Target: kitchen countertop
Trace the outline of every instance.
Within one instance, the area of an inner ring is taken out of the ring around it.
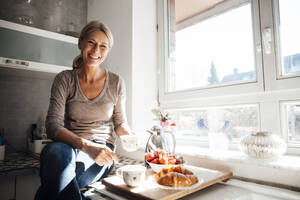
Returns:
[[[119,162],[114,165],[114,167],[108,176],[111,176],[116,174],[116,170],[121,167],[127,165],[133,165],[138,164],[143,165],[144,163],[144,161],[140,161],[136,160],[123,156],[118,156]]]
[[[27,153],[25,152],[16,151],[12,149],[7,148],[7,152],[5,155],[5,159],[2,161],[0,161],[0,175],[7,174],[13,172],[15,172],[28,169],[39,169],[40,164],[39,163],[39,159],[35,158]]]
[[[3,161],[0,161],[0,175],[10,173],[10,172],[22,170],[27,169],[39,169],[40,165],[39,159],[38,156],[34,156],[33,154],[25,153],[27,152],[16,151],[10,148],[7,152]],[[144,164],[144,162],[143,161],[139,161],[129,158],[122,156],[118,156],[119,160],[119,163],[116,163],[113,168],[109,175],[114,175],[116,171],[116,169],[125,165],[134,164]]]

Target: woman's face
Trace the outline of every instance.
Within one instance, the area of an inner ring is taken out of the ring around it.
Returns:
[[[79,47],[80,48],[83,60],[83,65],[85,66],[98,67],[104,61],[108,54],[109,50],[109,41],[107,37],[103,32],[96,30],[88,34],[86,38],[85,38],[80,42]]]

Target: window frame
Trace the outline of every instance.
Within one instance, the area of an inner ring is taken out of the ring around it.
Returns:
[[[287,122],[288,124],[288,119],[286,113],[285,105],[292,104],[294,104],[296,102],[300,102],[300,99],[296,99],[294,100],[280,101],[280,105],[281,121],[281,131],[283,132],[287,132],[288,128]],[[288,143],[288,147],[294,150],[295,152],[294,148],[300,148],[300,140],[299,142],[291,141],[289,143],[288,134],[286,134],[285,133],[284,138]]]
[[[272,2],[273,11],[274,25],[274,31],[275,49],[276,56],[277,74],[277,79],[282,79],[295,78],[300,77],[300,72],[298,72],[294,74],[282,75],[282,59],[280,47],[281,46],[280,33],[280,15],[279,0],[276,0]]]
[[[167,0],[157,0],[157,15],[158,33],[157,37],[158,55],[158,102],[161,107],[168,110],[197,108],[213,106],[226,106],[246,104],[259,104],[259,112],[260,126],[261,130],[271,132],[280,136],[287,142],[286,132],[284,129],[284,124],[282,107],[280,102],[300,100],[300,86],[300,77],[296,76],[290,77],[279,77],[278,66],[282,64],[277,60],[279,53],[279,33],[276,33],[276,28],[278,28],[278,19],[273,18],[279,16],[276,10],[276,4],[278,7],[278,0],[262,0],[250,0],[252,4],[253,26],[253,31],[255,44],[254,48],[256,51],[256,59],[255,63],[259,62],[257,69],[257,83],[247,83],[222,87],[215,87],[195,90],[189,90],[174,92],[167,92],[167,81],[166,75],[169,62],[169,48],[168,44],[170,39],[169,33],[168,6]],[[271,54],[267,54],[263,46],[262,32],[265,28],[271,28],[272,37],[271,44]],[[300,154],[300,146],[288,143],[288,154]],[[230,0],[225,3],[230,4],[245,2],[245,0]],[[187,140],[179,142],[183,145],[192,145],[193,142]],[[207,143],[203,142],[194,144],[201,147],[207,147]],[[223,4],[218,4],[215,9],[221,9]],[[214,8],[208,11],[213,12]],[[234,149],[238,148],[235,145]]]
[[[279,16],[279,0],[265,0],[259,2],[260,11],[261,15],[260,22],[262,31],[266,28],[271,28],[271,34],[272,32],[271,39],[271,54],[263,53],[263,66],[271,66],[269,67],[264,67],[264,78],[265,90],[268,91],[280,90],[289,89],[293,89],[300,88],[296,86],[300,84],[300,74],[298,73],[294,75],[286,75],[282,76],[280,75],[281,69],[281,60],[280,45]]]
[[[160,59],[164,59],[159,57],[159,74],[164,80],[160,78],[159,85],[163,89],[159,91],[161,100],[164,101],[172,101],[172,99],[183,99],[184,94],[193,98],[198,98],[215,96],[222,95],[228,95],[244,93],[247,91],[254,92],[262,91],[264,90],[261,60],[262,59],[261,52],[261,42],[260,35],[256,33],[255,29],[259,29],[258,12],[252,7],[258,6],[257,1],[251,6],[251,10],[253,17],[252,25],[253,31],[254,50],[256,69],[256,81],[243,81],[239,83],[224,84],[202,88],[196,88],[172,92],[168,92],[168,79],[170,54],[168,44],[170,40],[169,29],[169,22],[167,12],[168,14],[168,1],[162,1],[164,7],[159,10],[158,14],[158,18],[164,17],[164,20],[158,22],[158,27],[162,27],[158,30],[164,30],[165,35],[159,32],[158,41],[164,41],[162,42],[158,42],[159,48],[165,48],[165,51],[162,50],[158,53],[165,53],[162,57],[166,56],[166,59],[162,60]],[[225,11],[229,9],[233,9],[248,2],[248,0],[232,1],[226,1],[224,4],[218,5],[212,9],[208,10],[205,15],[192,17],[185,23],[190,23],[191,20],[199,19],[203,20],[209,17],[217,14],[221,14]],[[158,4],[160,3],[158,0]],[[161,67],[166,66],[168,67]]]

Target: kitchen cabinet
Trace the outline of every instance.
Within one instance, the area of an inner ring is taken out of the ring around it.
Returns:
[[[1,20],[0,21],[0,41],[1,45],[0,50],[0,65],[3,67],[8,67],[29,70],[57,73],[65,69],[71,69],[73,60],[80,52],[78,49],[77,44],[78,39],[74,37],[69,36],[44,30]]]
[[[8,149],[4,161],[0,161],[0,200],[30,200],[34,199],[35,193],[40,185],[39,170],[39,160],[28,155],[22,152],[17,152],[9,148]]]
[[[34,199],[34,197],[35,193],[40,185],[40,178],[38,174],[38,170],[34,170],[30,169],[32,170],[25,170],[15,171],[15,172],[3,175],[0,176],[0,188],[1,200],[30,200]]]
[[[20,24],[63,34],[74,36],[78,36],[81,28],[86,24],[87,20],[87,6],[88,2],[85,0],[10,0],[8,1],[0,1],[0,19]]]
[[[34,196],[37,190],[40,185],[40,178],[37,172],[33,172],[35,173],[32,173],[21,176],[18,177],[16,185],[16,200],[33,200],[34,198]]]
[[[0,175],[0,196],[2,200],[9,200],[14,198],[14,178],[13,176],[5,175]]]

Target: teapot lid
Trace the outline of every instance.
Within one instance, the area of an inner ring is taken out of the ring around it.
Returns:
[[[151,130],[153,132],[157,134],[157,135],[161,135],[160,134],[162,131],[163,130],[162,127],[156,125],[152,127]]]

